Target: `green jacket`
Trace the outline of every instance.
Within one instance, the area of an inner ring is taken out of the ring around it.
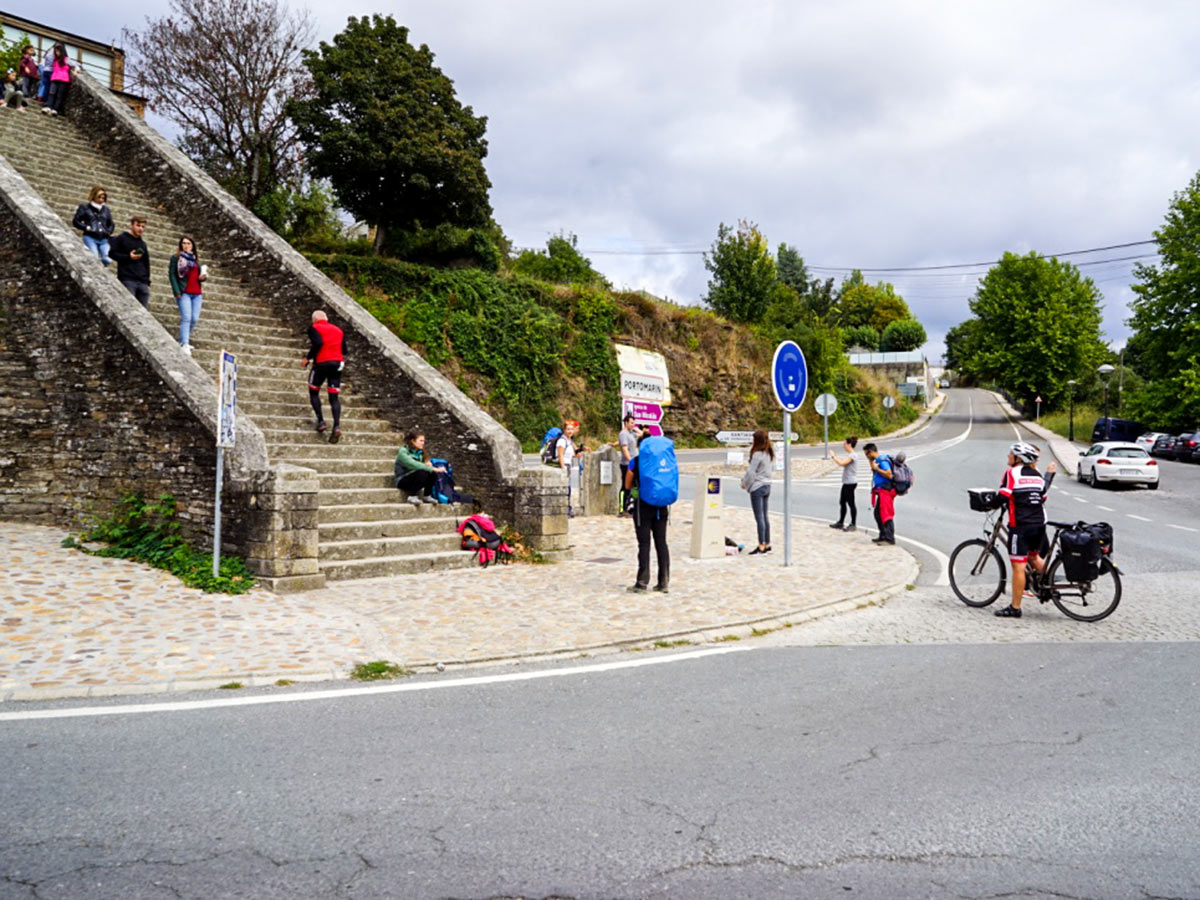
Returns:
[[[399,449],[396,458],[394,468],[394,475],[398,479],[415,470],[432,471],[434,467],[423,461],[423,450],[414,450],[404,443]]]

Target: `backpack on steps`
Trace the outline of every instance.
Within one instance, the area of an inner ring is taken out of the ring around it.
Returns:
[[[456,528],[462,538],[461,545],[462,549],[475,551],[481,566],[486,567],[493,562],[508,564],[514,555],[512,548],[505,543],[495,528],[495,523],[488,517],[477,513],[466,518]]]
[[[679,473],[673,441],[663,436],[654,436],[643,439],[639,444],[636,460],[636,468],[639,499],[650,505],[663,507],[671,505],[678,499]]]
[[[431,496],[441,504],[461,503],[468,504],[474,504],[474,497],[456,491],[452,464],[447,460],[438,458],[430,459],[430,465],[434,467],[443,467],[447,471],[437,474],[434,485],[431,491]]]

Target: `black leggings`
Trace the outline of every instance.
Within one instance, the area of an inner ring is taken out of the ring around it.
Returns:
[[[417,495],[423,492],[426,496],[430,495],[436,481],[436,473],[424,470],[413,470],[396,480],[396,487],[409,495]]]
[[[669,507],[658,507],[647,504],[639,499],[636,504],[635,515],[635,528],[638,544],[638,570],[636,583],[642,587],[648,587],[650,578],[650,551],[652,540],[657,558],[657,586],[664,589],[669,585],[670,557],[667,542],[667,531]]]
[[[850,516],[850,525],[856,525],[857,513],[855,498],[855,492],[857,485],[853,483],[842,485],[839,501],[839,522],[845,523],[847,510],[849,510]]]

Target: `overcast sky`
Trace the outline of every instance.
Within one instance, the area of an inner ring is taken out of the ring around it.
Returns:
[[[1200,81],[1195,76],[1200,5],[1181,2],[803,2],[608,0],[599,4],[541,0],[397,2],[354,8],[341,0],[309,0],[319,39],[330,39],[352,14],[388,13],[411,29],[410,40],[429,45],[463,101],[488,118],[489,167],[496,218],[517,246],[541,246],[554,232],[573,231],[596,266],[620,287],[641,288],[686,304],[700,302],[708,281],[700,252],[712,246],[719,223],[750,219],[776,244],[792,243],[810,264],[838,277],[849,267],[919,267],[994,260],[1005,250],[1053,253],[1146,240],[1161,223],[1171,197],[1198,169]],[[939,357],[944,330],[967,317],[976,274],[870,272],[869,280],[891,280],[930,333],[930,357]],[[168,10],[167,0],[127,4],[41,0],[31,18],[105,41]],[[1118,346],[1126,337],[1131,262],[1083,265],[1105,294],[1105,335]],[[1144,246],[1071,257],[1085,264],[1148,252]]]

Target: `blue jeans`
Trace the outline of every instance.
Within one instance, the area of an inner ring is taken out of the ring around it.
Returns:
[[[183,293],[177,300],[180,316],[179,343],[185,346],[189,345],[191,332],[199,320],[203,298],[203,294],[191,294]]]
[[[47,99],[52,72],[47,68],[40,75],[37,97],[43,100]]]
[[[758,544],[762,546],[770,545],[770,527],[768,515],[769,498],[771,488],[769,484],[752,491],[750,495],[751,504],[756,523]]]
[[[109,240],[106,238],[97,238],[84,234],[83,239],[85,245],[91,253],[95,254],[106,267],[112,262],[108,255],[109,251]]]

